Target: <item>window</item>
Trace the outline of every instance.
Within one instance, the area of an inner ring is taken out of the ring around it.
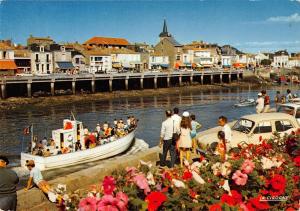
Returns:
[[[42,64],[42,72],[44,72],[44,64]]]
[[[39,60],[39,56],[40,55],[36,54],[35,55],[36,58],[35,59],[37,63]]]
[[[79,58],[75,58],[75,62],[76,64],[80,64],[80,59]]]
[[[36,64],[36,70],[39,71],[39,64]]]
[[[94,57],[91,57],[91,61],[94,61]]]
[[[233,125],[232,130],[233,130],[241,132],[248,134],[250,132],[254,125],[254,122],[250,120],[246,119],[240,119],[240,120],[236,122],[234,126]]]
[[[40,46],[40,52],[44,52],[44,46]]]
[[[296,116],[294,117],[298,119],[299,117],[300,119],[300,108],[296,111]]]
[[[49,71],[50,67],[50,65],[48,63],[46,66],[46,70]]]
[[[267,121],[265,122],[260,122],[256,128],[255,128],[253,132],[254,134],[267,133],[271,133],[272,131],[272,129],[271,122]]]
[[[176,60],[180,60],[180,55],[177,55],[176,58]]]
[[[293,128],[293,126],[290,121],[284,120],[280,121],[276,121],[275,123],[276,131],[279,132],[283,132],[288,130],[292,128]]]
[[[103,57],[95,57],[95,61],[102,61],[103,59]]]
[[[153,55],[152,60],[152,62],[155,62],[155,59]]]
[[[49,54],[46,54],[46,61],[49,62]]]
[[[7,52],[5,51],[3,51],[3,59],[6,59]]]

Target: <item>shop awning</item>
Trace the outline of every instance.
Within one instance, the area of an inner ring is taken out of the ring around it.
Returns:
[[[10,60],[3,60],[1,61],[0,59],[0,70],[16,70],[17,68],[17,66],[14,61]]]
[[[160,64],[161,67],[168,68],[170,66],[167,64]]]
[[[73,62],[56,62],[59,68],[62,69],[73,69],[74,67],[72,63]]]

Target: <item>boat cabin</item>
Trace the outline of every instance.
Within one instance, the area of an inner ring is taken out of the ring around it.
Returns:
[[[63,119],[63,128],[55,130],[52,131],[52,138],[54,141],[56,146],[60,147],[58,148],[64,147],[68,147],[70,150],[75,151],[75,145],[78,139],[79,140],[80,140],[81,145],[84,146],[84,133],[83,126],[82,122],[74,120],[65,119],[64,121]]]

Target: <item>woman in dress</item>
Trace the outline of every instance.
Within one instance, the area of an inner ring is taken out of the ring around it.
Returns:
[[[183,115],[180,125],[180,136],[178,144],[178,146],[180,154],[180,163],[182,167],[183,165],[183,160],[184,158],[189,161],[190,157],[190,151],[192,147],[191,130],[192,130],[191,121],[191,120],[187,112],[185,113],[187,114]]]

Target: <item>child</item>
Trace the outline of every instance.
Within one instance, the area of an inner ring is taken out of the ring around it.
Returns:
[[[192,114],[191,117],[192,121],[191,122],[192,129],[191,131],[192,145],[194,153],[196,153],[197,144],[196,141],[197,130],[201,128],[202,126],[201,124],[196,121],[195,122],[196,118],[194,114]]]
[[[216,154],[219,154],[221,158],[222,162],[225,162],[226,158],[226,146],[225,133],[223,131],[219,131],[218,133],[218,137],[219,141],[217,146],[216,149]]]

